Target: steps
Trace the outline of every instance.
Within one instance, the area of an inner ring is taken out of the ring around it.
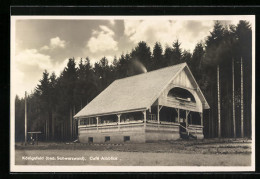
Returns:
[[[187,140],[192,139],[197,139],[197,136],[190,133],[189,132],[187,128],[185,122],[184,124],[180,124],[180,128],[179,129],[180,133],[180,137],[183,139],[189,139]]]
[[[189,134],[189,138],[192,139],[197,139],[197,136],[190,133]]]
[[[189,136],[187,132],[180,132],[180,137],[183,139],[189,139]]]
[[[180,137],[183,139],[197,139],[197,136],[187,132],[180,132]]]

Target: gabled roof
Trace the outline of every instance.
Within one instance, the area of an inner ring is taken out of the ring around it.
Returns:
[[[73,118],[84,117],[91,117],[104,115],[115,114],[125,112],[137,111],[149,109],[149,108],[155,101],[163,91],[168,84],[176,77],[179,72],[183,70],[187,65],[188,64],[184,63],[176,65],[145,73],[121,79],[115,81],[111,84],[102,92],[80,111]],[[203,100],[201,101],[206,101],[202,93]]]

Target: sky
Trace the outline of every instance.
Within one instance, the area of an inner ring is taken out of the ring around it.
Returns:
[[[155,42],[160,42],[164,50],[166,45],[171,46],[174,41],[178,39],[181,44],[181,48],[192,52],[197,43],[204,40],[210,33],[213,28],[214,20],[184,20],[161,18],[151,19],[60,19],[18,19],[14,21],[15,25],[11,27],[14,32],[14,43],[15,48],[12,58],[11,72],[13,88],[13,92],[22,98],[25,92],[32,93],[42,77],[43,70],[47,70],[50,74],[54,71],[57,77],[67,64],[69,58],[75,58],[77,64],[81,58],[89,57],[91,65],[98,61],[105,56],[111,64],[115,56],[119,57],[123,54],[129,53],[141,41],[145,41],[150,47],[152,52]],[[237,20],[229,20],[227,21],[221,21],[225,24],[237,24]]]

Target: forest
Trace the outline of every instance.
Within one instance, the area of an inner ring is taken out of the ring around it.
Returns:
[[[54,73],[44,71],[41,78],[33,93],[28,95],[27,100],[27,114],[28,118],[27,127],[27,131],[40,131],[44,134],[40,135],[41,140],[52,141],[71,141],[77,139],[77,125],[75,120],[73,120],[73,116],[93,99],[102,91],[115,80],[138,74],[143,73],[143,69],[138,68],[141,62],[148,72],[154,70],[181,63],[186,62],[191,70],[211,108],[204,111],[204,134],[205,138],[212,138],[221,137],[225,138],[234,137],[246,137],[251,138],[252,133],[251,124],[252,80],[252,33],[251,24],[246,21],[241,21],[236,25],[223,26],[219,21],[215,21],[214,27],[209,36],[197,43],[193,52],[188,51],[182,46],[179,40],[173,40],[172,46],[167,46],[163,49],[159,41],[155,43],[152,49],[143,41],[139,42],[130,52],[114,58],[113,62],[110,64],[105,56],[92,66],[88,57],[81,59],[78,66],[73,58],[68,59],[67,65],[59,76]],[[16,96],[15,101],[15,142],[24,141],[25,98]]]

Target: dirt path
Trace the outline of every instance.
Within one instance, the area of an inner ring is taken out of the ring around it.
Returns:
[[[173,153],[137,152],[106,151],[80,150],[16,150],[15,155],[16,160],[15,161],[15,165],[99,165],[122,166],[250,166],[251,162],[251,154],[221,154],[181,153]],[[36,160],[32,160],[34,157],[39,157]],[[73,159],[75,160],[68,160]]]

